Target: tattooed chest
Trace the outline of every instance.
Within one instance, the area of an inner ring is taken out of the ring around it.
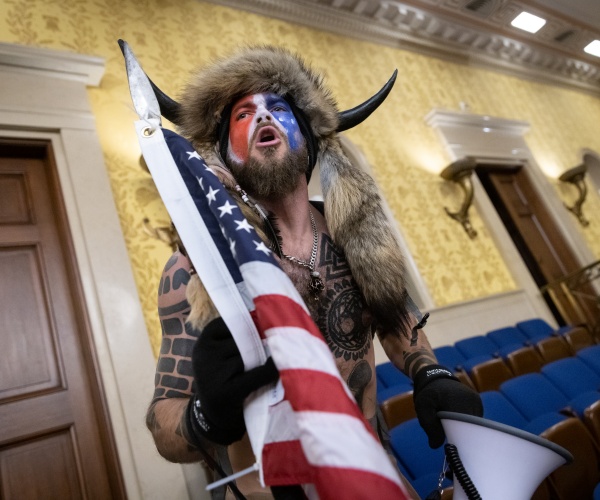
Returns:
[[[315,322],[319,328],[340,367],[344,364],[354,364],[365,357],[371,348],[372,344],[372,316],[365,304],[362,294],[354,281],[349,267],[343,254],[334,245],[332,241],[326,234],[322,234],[317,269],[320,273],[325,283],[325,289],[319,293],[317,298],[310,292],[307,273],[292,272],[290,276],[303,297]]]
[[[363,302],[362,297],[351,279],[344,278],[329,284],[317,304],[313,307],[317,312],[312,314],[334,357],[338,370],[361,407],[366,389],[370,386],[374,376],[372,366],[372,350],[371,317]]]
[[[337,361],[342,362],[357,361],[364,358],[370,348],[372,335],[371,330],[372,319],[370,313],[364,304],[362,296],[351,278],[343,278],[329,281],[325,289],[321,294],[318,302],[309,302],[308,306],[311,313]]]
[[[323,335],[332,353],[340,374],[363,411],[371,414],[374,410],[370,407],[375,399],[374,350],[373,343],[373,318],[365,303],[363,296],[355,282],[344,255],[334,244],[328,234],[322,233],[316,268],[324,282],[325,287],[316,298],[310,289],[310,276],[307,270],[285,261],[280,263],[302,296],[314,321]]]
[[[374,371],[373,366],[374,360],[371,327],[371,316],[368,310],[364,305],[362,296],[351,278],[344,277],[328,281],[326,288],[321,294],[318,302],[308,300],[307,304],[312,316],[323,335],[334,357],[335,363],[342,378],[346,383],[363,412],[367,410],[368,402],[374,400]]]

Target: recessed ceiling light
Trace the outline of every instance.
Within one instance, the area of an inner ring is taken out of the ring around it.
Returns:
[[[545,25],[546,20],[534,15],[527,12],[522,12],[516,17],[515,17],[511,23],[511,25],[517,28],[527,31],[531,33],[535,33]]]
[[[600,40],[594,40],[584,48],[585,52],[595,56],[600,57]]]

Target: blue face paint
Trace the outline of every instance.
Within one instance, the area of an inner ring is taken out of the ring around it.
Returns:
[[[281,125],[285,129],[290,148],[295,150],[302,146],[303,141],[303,137],[295,117],[288,103],[281,97],[275,94],[265,94],[266,106],[273,116]]]

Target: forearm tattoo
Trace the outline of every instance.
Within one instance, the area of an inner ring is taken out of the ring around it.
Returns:
[[[198,333],[185,323],[185,318],[189,313],[189,305],[186,300],[172,306],[159,309],[163,336],[156,374],[154,399],[165,397],[189,397],[192,393],[193,373],[191,359],[191,355]]]
[[[409,295],[407,295],[406,304],[407,309],[409,313],[417,319],[417,324],[412,328],[410,340],[410,345],[414,347],[417,345],[419,336],[419,330],[423,329],[429,317],[429,312],[424,315],[420,312],[418,307]]]
[[[185,322],[191,309],[185,297],[185,286],[189,281],[190,275],[187,269],[183,268],[177,259],[171,259],[167,265],[159,288],[159,314],[163,336],[155,378],[155,387],[154,400],[173,397],[189,397],[193,392],[193,374],[191,358],[192,350],[199,333]]]
[[[429,349],[425,348],[421,348],[416,350],[408,352],[404,352],[403,356],[404,364],[404,372],[412,378],[423,366],[437,363],[435,357]]]

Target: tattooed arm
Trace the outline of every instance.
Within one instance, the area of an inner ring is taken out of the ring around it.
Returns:
[[[410,377],[414,381],[413,398],[415,410],[420,424],[428,436],[430,448],[438,448],[444,443],[445,437],[444,431],[438,415],[439,411],[452,411],[481,417],[483,413],[483,408],[480,396],[471,388],[459,381],[449,369],[438,364],[434,354],[422,328],[424,321],[420,320],[421,316],[415,304],[409,301],[408,307],[412,321],[411,330],[402,332],[398,335],[390,332],[386,335],[379,335],[383,348],[393,364]]]
[[[408,308],[412,322],[411,327],[411,331],[403,331],[398,334],[394,332],[390,332],[384,335],[378,330],[378,334],[381,344],[386,354],[392,363],[409,377],[413,378],[418,371],[425,366],[438,363],[418,318],[421,318],[421,314],[413,301],[409,299]]]
[[[158,306],[163,337],[156,371],[154,396],[147,412],[146,423],[152,434],[159,453],[169,461],[182,463],[202,461],[202,455],[191,443],[184,420],[186,410],[189,399],[193,392],[193,376],[191,359],[193,347],[199,332],[185,323],[191,308],[186,298],[186,290],[190,277],[191,264],[184,254],[177,252],[167,262],[159,285]],[[207,450],[211,445],[207,440]]]
[[[419,339],[416,345],[411,345],[411,342],[403,335],[398,336],[394,335],[387,335],[380,339],[383,348],[391,362],[408,376],[413,378],[417,371],[427,365],[433,364],[437,364],[436,358],[422,329],[418,336]]]

